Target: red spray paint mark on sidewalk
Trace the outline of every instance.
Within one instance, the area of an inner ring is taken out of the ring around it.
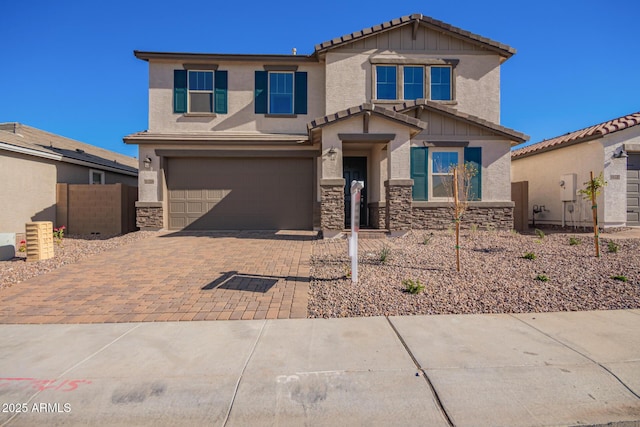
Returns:
[[[84,379],[65,380],[28,378],[0,378],[0,388],[16,387],[23,389],[31,388],[39,391],[50,390],[65,392],[75,391],[81,384],[91,384],[91,381]]]

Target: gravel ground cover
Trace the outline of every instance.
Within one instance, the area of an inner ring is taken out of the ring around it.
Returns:
[[[146,238],[157,234],[156,232],[144,231],[139,231],[123,235],[107,237],[85,236],[66,236],[60,244],[54,244],[54,259],[31,262],[26,262],[26,253],[16,251],[16,257],[7,261],[0,261],[0,289],[29,279],[56,269],[64,265],[74,263],[90,256],[124,245],[130,244],[140,239]]]
[[[508,313],[640,308],[640,239],[625,239],[612,241],[619,246],[617,253],[608,251],[608,240],[601,239],[601,258],[594,257],[593,235],[568,233],[550,234],[541,239],[536,236],[494,231],[464,231],[461,237],[461,272],[455,271],[455,236],[450,232],[415,232],[393,239],[359,239],[359,283],[351,283],[347,240],[319,240],[314,243],[312,260],[309,317],[340,317],[423,314]],[[409,294],[402,282],[407,279],[418,280],[426,287],[421,294]],[[381,261],[382,250],[386,247],[389,251],[386,262]],[[535,259],[522,258],[526,253],[534,253]],[[615,280],[612,276],[624,276],[627,281]],[[579,243],[570,245],[570,237],[577,239]]]

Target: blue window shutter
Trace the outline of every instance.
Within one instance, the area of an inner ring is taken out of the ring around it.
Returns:
[[[268,71],[255,71],[255,114],[268,114]]]
[[[174,70],[174,113],[187,113],[187,70]]]
[[[477,172],[476,175],[472,178],[470,188],[470,200],[482,200],[482,180],[481,176],[482,168],[482,151],[481,147],[465,147],[464,152],[464,159],[465,163],[469,163],[476,167]]]
[[[228,71],[215,71],[215,79],[214,77],[215,90],[214,95],[215,99],[214,104],[215,104],[214,113],[227,114],[227,109],[228,75]]]
[[[307,114],[307,72],[295,72],[294,83],[295,87],[294,92],[295,96],[294,103],[294,114]]]
[[[428,148],[424,147],[411,147],[411,178],[415,181],[412,190],[412,194],[413,200],[420,201],[424,201],[428,200]]]

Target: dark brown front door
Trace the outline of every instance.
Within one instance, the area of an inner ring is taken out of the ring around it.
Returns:
[[[343,174],[345,181],[345,223],[346,227],[351,227],[351,198],[350,191],[351,183],[353,180],[365,182],[365,188],[361,191],[360,214],[360,226],[364,226],[368,225],[367,210],[367,157],[345,157],[343,160]]]

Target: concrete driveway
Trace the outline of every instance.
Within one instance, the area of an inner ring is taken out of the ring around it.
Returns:
[[[251,319],[304,318],[307,314],[311,244],[315,234],[309,232],[281,232],[261,232],[213,233],[197,232],[166,233],[111,250],[15,285],[0,292],[0,323],[85,323]]]

